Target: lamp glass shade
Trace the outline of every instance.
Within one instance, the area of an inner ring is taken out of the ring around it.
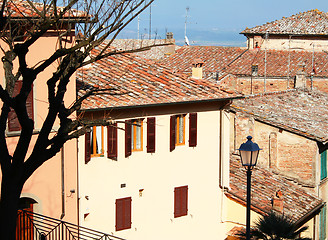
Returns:
[[[259,152],[259,150],[255,151],[246,151],[240,150],[240,154],[243,167],[244,166],[250,166],[252,167],[256,165]]]
[[[240,153],[242,165],[245,166],[253,167],[256,165],[259,152],[261,150],[258,145],[258,144],[252,142],[251,138],[253,137],[249,136],[247,137],[248,141],[242,144],[241,145],[239,149],[238,149]]]

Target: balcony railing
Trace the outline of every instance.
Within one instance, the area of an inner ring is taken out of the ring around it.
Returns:
[[[124,239],[111,235],[80,226],[63,221],[41,215],[39,214],[26,211],[18,211],[16,234],[16,240],[124,240]]]

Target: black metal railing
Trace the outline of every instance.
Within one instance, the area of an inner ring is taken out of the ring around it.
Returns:
[[[22,210],[18,212],[16,235],[16,240],[124,240],[124,239],[111,235],[80,226],[45,216],[35,213]]]

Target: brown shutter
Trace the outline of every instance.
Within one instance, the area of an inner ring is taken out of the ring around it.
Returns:
[[[8,131],[20,131],[21,129],[17,116],[14,110],[12,108],[8,115]],[[32,120],[34,119],[33,108],[33,86],[32,84],[32,89],[30,93],[27,98],[26,102],[26,106],[28,115]],[[13,93],[13,97],[17,96],[20,91],[22,87],[22,80],[17,80],[19,81],[16,81]]]
[[[85,135],[85,164],[87,164],[91,159],[91,136],[90,132],[87,132]]]
[[[147,152],[150,153],[154,153],[155,151],[155,133],[156,129],[155,124],[155,117],[149,117],[151,118],[147,118]]]
[[[179,187],[175,188],[174,193],[174,217],[179,217],[184,216],[188,214],[188,186],[182,186],[184,187]]]
[[[131,154],[132,149],[131,142],[131,122],[130,120],[126,120],[125,123],[125,157],[129,157]]]
[[[108,158],[115,160],[117,160],[117,123],[116,123],[111,126],[108,126],[107,129],[107,148]]]
[[[176,125],[176,116],[171,116],[170,119],[170,151],[173,151],[175,149],[176,139],[176,135],[175,131]]]
[[[131,197],[127,197],[129,198],[117,199],[116,202],[116,223],[115,228],[116,226],[116,231],[127,229],[131,228],[131,204],[132,200]]]
[[[197,145],[197,113],[190,113],[189,118],[189,147],[196,147]]]

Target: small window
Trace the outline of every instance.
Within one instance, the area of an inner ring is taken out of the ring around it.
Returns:
[[[185,143],[185,115],[177,115],[176,118],[176,145],[184,145]]]
[[[252,73],[252,76],[257,76],[258,74],[258,65],[252,65],[251,69]]]
[[[143,149],[143,123],[142,119],[135,119],[137,120],[132,120],[131,135],[131,143],[132,151],[142,151]]]
[[[186,216],[188,213],[188,186],[183,186],[181,187],[176,187],[174,190],[174,216],[175,218],[183,216]]]
[[[103,126],[93,126],[91,129],[91,156],[103,156],[104,154],[104,131]]]
[[[116,201],[116,227],[115,225],[116,231],[118,231],[131,228],[131,204],[132,200],[131,197],[126,198],[118,199]]]

